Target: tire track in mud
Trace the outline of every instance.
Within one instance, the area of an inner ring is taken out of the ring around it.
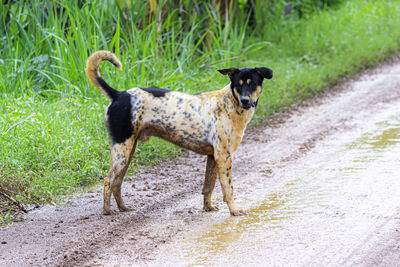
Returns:
[[[202,199],[201,190],[205,172],[206,158],[188,151],[184,156],[143,171],[125,181],[122,188],[125,201],[128,205],[133,205],[135,211],[108,216],[101,215],[102,197],[102,189],[98,189],[79,197],[68,200],[65,206],[46,206],[29,214],[26,221],[12,225],[0,233],[0,265],[30,265],[71,266],[127,264],[146,264],[155,259],[158,248],[180,233],[202,224],[207,224],[212,217],[227,218],[229,214],[222,199],[218,182],[213,199],[222,210],[211,214],[202,211]],[[257,183],[257,179],[268,179],[266,183],[272,187],[275,183],[280,183],[274,177],[274,173],[302,157],[326,137],[361,124],[360,116],[365,118],[379,108],[381,104],[399,100],[400,94],[400,80],[386,81],[393,78],[390,73],[400,73],[399,59],[373,70],[366,71],[357,78],[344,82],[320,95],[270,120],[266,125],[248,130],[242,144],[234,157],[233,173],[236,199],[243,198],[246,194],[251,195],[251,183]],[[353,83],[358,83],[364,90],[354,90]],[[248,182],[249,173],[256,177],[252,182]],[[354,114],[359,116],[354,120]],[[240,189],[248,190],[242,193]],[[116,209],[115,202],[112,209]]]

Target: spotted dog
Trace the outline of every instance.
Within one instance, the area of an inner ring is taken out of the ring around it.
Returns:
[[[112,52],[104,51],[97,51],[87,61],[86,73],[89,79],[111,102],[105,111],[105,123],[109,133],[111,148],[111,167],[107,177],[104,182],[104,200],[103,213],[107,215],[111,213],[110,206],[111,191],[120,211],[128,211],[132,209],[125,205],[121,196],[121,184],[135,150],[138,140],[146,141],[152,136],[162,138],[179,146],[207,156],[205,180],[202,192],[204,196],[204,211],[216,211],[218,208],[211,203],[211,197],[218,175],[223,193],[224,199],[228,206],[231,215],[243,215],[247,213],[237,207],[233,199],[232,168],[233,154],[237,149],[242,139],[245,129],[253,114],[262,90],[263,79],[271,79],[273,75],[272,70],[264,67],[256,68],[232,68],[217,70],[222,74],[229,76],[231,83],[220,90],[200,93],[194,95],[158,88],[133,88],[126,91],[118,91],[109,86],[101,77],[99,71],[99,64],[106,59],[119,69],[123,68],[120,62]]]

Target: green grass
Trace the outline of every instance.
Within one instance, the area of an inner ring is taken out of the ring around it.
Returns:
[[[269,116],[317,93],[346,76],[352,75],[369,66],[373,66],[398,53],[400,46],[400,1],[351,0],[333,8],[320,10],[312,15],[287,19],[282,15],[271,17],[270,23],[257,24],[257,32],[252,32],[246,18],[230,21],[206,9],[202,17],[192,20],[189,25],[176,19],[174,11],[164,17],[161,27],[156,21],[140,27],[124,17],[117,7],[106,8],[103,1],[89,2],[81,7],[76,4],[66,5],[56,14],[49,12],[46,19],[42,18],[43,7],[36,3],[31,11],[22,5],[12,5],[7,32],[1,38],[0,83],[0,186],[21,203],[40,203],[58,201],[60,195],[71,194],[84,187],[100,183],[107,172],[109,165],[109,145],[103,118],[104,108],[109,102],[87,81],[84,70],[87,58],[92,52],[102,49],[115,50],[123,65],[123,71],[115,70],[111,64],[103,64],[101,68],[102,77],[114,87],[122,90],[137,86],[158,86],[190,93],[220,89],[229,81],[214,70],[229,67],[267,66],[274,70],[275,78],[264,82],[264,88],[253,123],[265,121]],[[154,138],[138,146],[131,172],[144,165],[153,164],[180,154],[180,150],[166,142]],[[203,31],[205,23],[212,31]],[[51,1],[44,1],[49,6],[53,5]],[[132,16],[139,13],[131,11]]]
[[[53,102],[45,101],[39,97],[21,97],[9,102],[5,100],[0,107],[0,133],[0,142],[4,151],[9,152],[0,154],[1,170],[2,178],[8,178],[5,182],[9,181],[8,186],[20,192],[14,197],[19,201],[25,202],[29,201],[40,202],[50,201],[60,195],[72,192],[78,187],[91,184],[104,174],[109,163],[109,148],[108,139],[103,122],[105,101],[99,98],[95,99],[87,98],[76,98],[70,97]],[[137,150],[141,157],[135,160],[134,169],[138,164],[153,163],[157,160],[178,154],[179,150],[172,145],[160,144],[152,140],[145,146],[138,146]],[[22,178],[21,184],[14,184]],[[159,149],[159,144],[163,149]]]
[[[400,5],[399,1],[350,1],[338,9],[327,10],[304,21],[294,21],[285,25],[285,31],[279,35],[279,42],[271,41],[271,45],[265,47],[263,59],[275,72],[272,88],[262,95],[260,100],[262,104],[258,111],[256,120],[263,120],[267,116],[313,95],[338,81],[345,76],[353,75],[363,69],[376,65],[387,58],[398,54],[400,46],[400,20],[398,16]],[[245,63],[250,65],[259,64],[261,56],[258,52]],[[264,38],[268,41],[268,30],[265,30]]]

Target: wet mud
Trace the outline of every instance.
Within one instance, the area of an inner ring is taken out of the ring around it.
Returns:
[[[122,188],[125,202],[135,208],[134,212],[121,213],[111,216],[101,216],[102,190],[98,189],[68,201],[62,206],[47,206],[29,213],[25,221],[0,230],[0,265],[24,266],[29,265],[71,266],[116,265],[152,266],[225,265],[237,265],[319,266],[324,265],[343,266],[397,266],[400,261],[400,152],[400,62],[396,60],[376,69],[367,71],[352,80],[343,83],[321,95],[274,119],[264,126],[250,129],[234,157],[233,180],[237,204],[248,211],[248,216],[231,217],[225,203],[218,182],[212,199],[221,209],[215,212],[203,212],[201,190],[204,177],[206,158],[192,153],[141,172],[125,181]]]

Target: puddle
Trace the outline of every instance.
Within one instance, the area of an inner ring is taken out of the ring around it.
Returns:
[[[376,123],[376,126],[380,128],[372,132],[365,133],[359,138],[355,141],[348,145],[347,144],[347,148],[350,149],[367,150],[371,152],[379,152],[391,147],[396,144],[400,142],[400,116],[392,116],[389,120],[382,122]]]
[[[192,237],[192,240],[197,246],[196,250],[199,255],[208,255],[206,256],[198,256],[196,264],[200,264],[205,262],[210,254],[216,254],[227,249],[233,242],[240,242],[242,234],[249,231],[259,235],[264,235],[264,238],[268,238],[268,233],[273,229],[278,229],[282,227],[282,221],[289,219],[296,213],[288,207],[285,202],[288,196],[283,193],[275,193],[268,196],[259,206],[253,207],[247,210],[248,214],[247,216],[235,217],[230,217],[221,223],[214,225],[211,230],[207,231],[199,236]],[[189,250],[185,252],[189,255],[191,255],[191,251]],[[287,212],[283,213],[281,209],[286,209]]]
[[[386,150],[389,150],[400,142],[400,115],[390,117],[388,120],[376,123],[375,125],[377,129],[367,132],[363,134],[354,141],[346,145],[346,149],[354,154],[354,158],[351,165],[345,168],[345,174],[351,174],[358,171],[366,169],[368,165],[364,164],[378,159],[379,159]]]
[[[274,174],[286,182],[272,192],[267,188],[257,187],[252,194],[253,203],[256,196],[262,201],[247,206],[248,215],[244,217],[230,217],[214,224],[187,233],[183,238],[165,249],[160,255],[166,265],[170,262],[185,265],[220,265],[229,262],[230,265],[252,264],[259,265],[267,264],[278,265],[302,265],[338,262],[346,256],[352,248],[363,242],[363,237],[389,216],[395,207],[390,203],[400,203],[399,193],[400,183],[396,178],[400,152],[400,114],[388,115],[374,123],[370,123],[370,127],[362,133],[350,131],[333,140],[326,140],[311,153],[291,166]]]

